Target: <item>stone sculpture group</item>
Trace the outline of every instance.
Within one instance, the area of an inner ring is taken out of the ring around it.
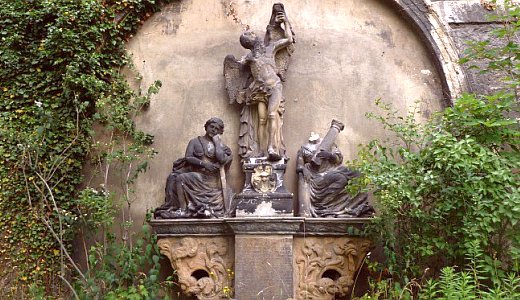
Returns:
[[[276,161],[285,157],[285,146],[283,140],[282,131],[284,108],[283,86],[282,82],[285,78],[284,74],[287,69],[290,55],[294,49],[294,35],[290,24],[287,18],[282,4],[274,4],[271,19],[263,40],[257,34],[251,31],[247,31],[240,36],[240,43],[244,48],[249,49],[250,53],[238,60],[232,55],[228,55],[224,61],[224,74],[230,103],[238,103],[243,105],[240,119],[239,154],[242,158],[259,157],[267,156],[269,160]]]
[[[330,128],[323,138],[313,133],[297,153],[298,199],[295,206],[293,194],[285,188],[284,179],[288,158],[282,132],[285,109],[284,84],[295,42],[293,30],[282,4],[274,4],[264,38],[250,31],[240,35],[240,44],[250,52],[238,59],[229,54],[224,61],[224,76],[229,103],[240,108],[240,120],[237,152],[244,174],[244,185],[239,193],[235,194],[227,187],[226,175],[233,158],[232,150],[222,142],[224,123],[220,118],[211,118],[204,124],[205,134],[189,140],[184,157],[176,160],[166,181],[164,204],[156,209],[151,223],[159,238],[158,246],[176,271],[179,286],[183,294],[203,300],[229,299],[232,293],[236,299],[319,299],[330,300],[349,296],[356,281],[355,275],[370,247],[370,241],[347,232],[361,229],[364,223],[374,212],[368,201],[367,193],[349,193],[346,188],[360,173],[343,165],[343,155],[334,142],[345,125],[333,119]]]
[[[224,73],[227,92],[230,104],[237,103],[241,105],[238,145],[243,170],[245,174],[245,183],[241,192],[234,195],[226,185],[226,172],[232,160],[231,149],[220,141],[224,130],[224,124],[220,118],[212,118],[205,123],[205,135],[194,138],[188,143],[185,156],[175,161],[166,183],[164,204],[156,209],[154,215],[156,219],[189,218],[216,218],[226,216],[293,216],[293,194],[286,190],[283,179],[288,159],[282,133],[284,110],[283,84],[295,44],[294,33],[282,3],[273,4],[272,14],[263,39],[251,30],[240,35],[240,44],[251,52],[239,59],[229,54],[224,61]],[[305,217],[364,217],[373,215],[373,209],[368,203],[367,194],[350,195],[345,188],[353,178],[360,177],[359,173],[342,165],[343,157],[334,142],[337,136],[344,126],[341,122],[333,120],[329,131],[322,140],[314,133],[299,151],[297,160],[298,186],[298,215]]]

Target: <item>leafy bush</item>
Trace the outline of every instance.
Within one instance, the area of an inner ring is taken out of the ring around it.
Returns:
[[[106,244],[99,243],[91,247],[88,253],[88,270],[84,275],[83,280],[77,280],[75,290],[79,299],[156,299],[159,290],[161,286],[159,281],[160,257],[159,250],[156,241],[156,237],[151,233],[149,225],[143,225],[144,238],[138,238],[134,247],[130,247],[125,243],[120,243],[113,235],[108,234]]]
[[[360,153],[359,167],[366,176],[360,180],[368,182],[375,192],[380,213],[374,224],[374,231],[384,246],[390,262],[391,270],[414,276],[419,276],[426,265],[463,265],[467,247],[476,241],[489,259],[496,258],[508,265],[519,258],[520,237],[516,234],[520,228],[520,204],[519,175],[516,169],[520,168],[520,155],[514,148],[519,143],[520,132],[516,124],[516,120],[501,114],[511,109],[514,104],[509,97],[484,97],[480,99],[473,95],[466,95],[432,121],[423,125],[413,123],[413,115],[406,118],[408,124],[389,123],[394,114],[390,113],[384,120],[389,128],[406,141],[404,146],[385,146],[379,142],[373,142]]]
[[[502,273],[495,264],[490,273],[488,269],[488,264],[484,262],[479,245],[473,243],[472,248],[468,249],[466,270],[458,270],[454,267],[450,266],[443,268],[438,279],[432,279],[428,280],[420,291],[419,295],[419,299],[516,299],[520,298],[520,277],[514,273]]]
[[[366,188],[374,193],[379,214],[369,229],[372,235],[384,248],[387,260],[381,268],[389,271],[391,279],[373,282],[373,291],[365,297],[409,298],[418,294],[429,299],[515,299],[519,289],[518,267],[520,256],[520,132],[519,120],[520,52],[518,36],[520,29],[520,6],[505,0],[505,9],[495,18],[504,24],[492,33],[504,42],[494,47],[489,41],[472,42],[462,62],[472,64],[483,72],[498,71],[505,76],[502,90],[492,95],[466,94],[455,100],[453,106],[437,114],[425,124],[415,123],[415,110],[403,118],[390,106],[378,101],[379,106],[386,112],[383,116],[368,115],[378,120],[399,139],[396,143],[374,141],[363,147],[353,165],[365,174],[352,188]],[[425,286],[422,277],[441,276]]]

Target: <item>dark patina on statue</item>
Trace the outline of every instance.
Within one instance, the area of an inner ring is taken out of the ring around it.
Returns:
[[[224,65],[224,72],[229,100],[230,104],[237,103],[243,105],[240,118],[239,147],[239,154],[242,159],[266,157],[271,161],[278,161],[285,157],[285,146],[283,140],[282,129],[284,109],[283,84],[289,61],[289,57],[294,50],[294,35],[290,24],[285,12],[283,4],[277,2],[273,7],[272,14],[263,40],[255,32],[247,31],[240,36],[240,44],[251,51],[239,60],[232,55],[225,56]]]
[[[346,188],[350,180],[361,175],[358,171],[351,170],[342,164],[343,158],[342,154],[334,142],[338,134],[344,128],[344,124],[334,119],[326,136],[322,140],[319,135],[312,133],[307,143],[302,146],[298,153],[297,167],[299,192],[299,208],[301,216],[310,217],[369,217],[373,215],[374,210],[367,201],[368,195],[365,193],[360,193],[356,195],[350,195]]]
[[[282,4],[275,4],[264,40],[249,31],[240,37],[241,44],[252,51],[239,61],[232,56],[225,57],[224,68],[227,90],[230,102],[242,105],[238,143],[244,179],[242,191],[235,196],[226,186],[226,171],[232,160],[231,150],[220,139],[225,125],[219,118],[212,118],[205,123],[206,134],[190,140],[184,157],[175,161],[166,182],[166,202],[154,212],[155,219],[149,221],[157,235],[159,249],[169,260],[178,277],[178,285],[183,294],[200,299],[221,299],[230,297],[229,290],[233,291],[235,299],[255,299],[259,297],[272,299],[330,299],[349,296],[356,281],[355,275],[370,248],[370,242],[359,235],[368,219],[359,217],[371,216],[374,210],[367,202],[367,194],[349,195],[344,188],[360,173],[342,166],[342,155],[334,142],[344,125],[335,120],[325,138],[313,135],[298,153],[299,197],[300,217],[294,217],[293,194],[284,186],[284,175],[288,165],[282,134],[282,122],[284,111],[283,85],[290,55],[293,51],[294,35]]]
[[[197,218],[220,217],[226,213],[229,207],[230,190],[226,188],[226,181],[225,172],[231,163],[232,155],[230,148],[222,143],[221,139],[224,129],[224,124],[222,120],[214,117],[208,120],[205,125],[206,134],[190,140],[186,149],[185,157],[179,159],[174,162],[172,170],[166,181],[165,196],[165,203],[154,211],[154,217],[160,219],[183,218]]]

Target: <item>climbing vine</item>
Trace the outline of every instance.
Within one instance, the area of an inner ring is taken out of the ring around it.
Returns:
[[[146,164],[134,162],[154,155],[148,146],[154,138],[137,130],[132,119],[147,103],[160,86],[158,81],[145,91],[130,89],[121,71],[130,62],[125,50],[125,43],[142,23],[166,1],[142,0],[41,0],[13,0],[3,2],[0,9],[0,212],[0,294],[14,297],[45,286],[43,293],[57,295],[71,291],[71,277],[83,273],[73,261],[72,239],[88,226],[108,226],[113,215],[112,193],[104,187],[81,189],[82,171],[87,157],[95,158],[107,173],[110,162],[120,161],[119,167],[126,167],[129,175],[123,179],[129,185],[137,174],[146,168]],[[95,125],[112,138],[102,142],[97,139],[93,129]]]

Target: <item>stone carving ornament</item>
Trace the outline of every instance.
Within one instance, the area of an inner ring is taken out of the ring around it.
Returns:
[[[334,142],[338,134],[344,128],[344,124],[336,120],[332,120],[330,129],[326,135],[322,140],[317,134],[311,134],[308,143],[304,144],[298,152],[297,165],[299,192],[299,199],[300,215],[310,217],[365,217],[372,216],[373,212],[373,208],[368,204],[368,197],[366,193],[362,193],[352,196],[345,188],[352,179],[361,176],[359,172],[351,170],[342,164],[343,158],[342,154]]]
[[[224,72],[229,100],[230,104],[237,103],[243,105],[240,118],[239,147],[239,154],[243,159],[266,156],[269,160],[277,161],[285,157],[285,147],[282,134],[282,129],[284,109],[283,83],[289,60],[289,56],[294,50],[294,35],[290,24],[285,12],[283,4],[277,3],[273,5],[271,18],[263,41],[255,32],[247,31],[240,36],[240,44],[251,51],[239,60],[232,55],[228,55],[224,61]]]
[[[276,183],[276,175],[272,171],[272,165],[260,165],[255,167],[252,175],[251,182],[253,187],[256,192],[260,193],[275,192],[277,186]]]
[[[295,252],[295,261],[298,268],[298,283],[296,299],[332,300],[338,297],[344,297],[349,294],[354,283],[354,279],[357,271],[370,246],[370,242],[368,240],[356,238],[335,238],[313,237],[306,237],[297,244]]]
[[[161,253],[167,257],[176,273],[181,290],[185,295],[194,296],[202,300],[219,300],[228,298],[227,292],[232,286],[232,280],[231,271],[233,267],[233,254],[229,252],[228,245],[228,241],[225,237],[209,238],[186,238],[168,238],[160,239],[158,243]]]
[[[225,186],[226,181],[225,172],[232,160],[232,153],[229,147],[223,144],[221,139],[224,129],[224,122],[218,118],[210,118],[205,125],[206,134],[190,140],[186,149],[185,157],[175,161],[171,172],[167,179],[165,191],[166,196],[164,204],[156,209],[154,214],[155,218],[163,219],[187,217],[216,217],[223,216],[226,211],[226,204],[229,200],[230,191]]]

